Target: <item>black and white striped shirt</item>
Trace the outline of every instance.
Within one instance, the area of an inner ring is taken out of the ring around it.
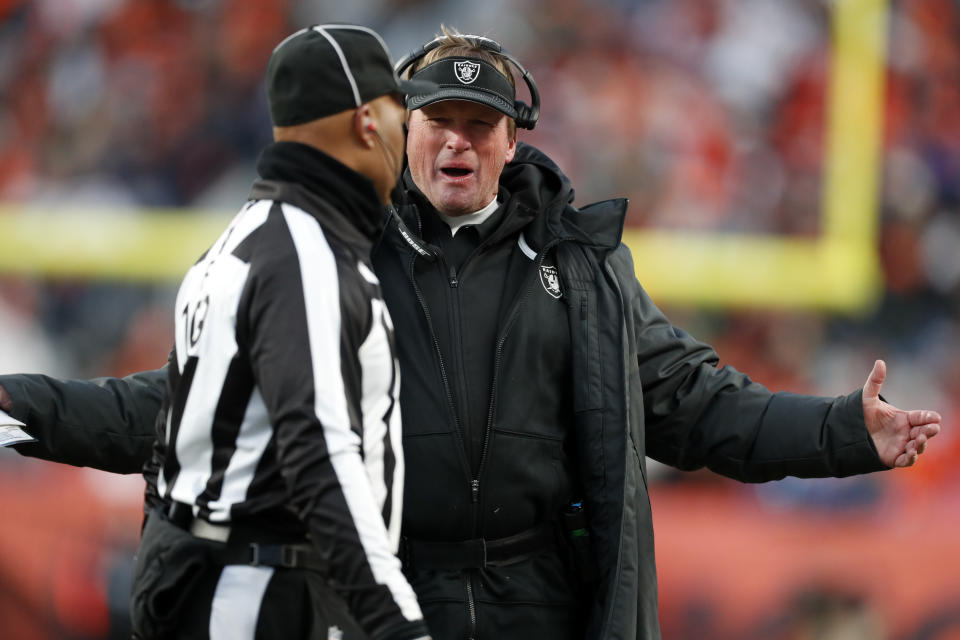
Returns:
[[[399,542],[404,475],[398,402],[399,374],[394,351],[392,324],[369,263],[371,239],[357,228],[356,212],[340,212],[300,186],[287,183],[278,197],[249,201],[207,253],[187,273],[176,299],[176,338],[170,366],[157,490],[165,499],[193,505],[195,515],[212,523],[260,523],[268,527],[297,519],[330,563],[330,579],[346,587],[347,603],[363,627],[379,626],[423,619],[416,600],[395,555]],[[280,183],[260,183],[262,190]]]

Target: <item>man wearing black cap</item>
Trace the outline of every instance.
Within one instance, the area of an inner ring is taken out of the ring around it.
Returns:
[[[402,640],[427,637],[422,615],[395,554],[399,538],[404,464],[400,445],[397,370],[391,321],[370,264],[370,249],[382,226],[382,209],[398,179],[404,146],[402,96],[418,90],[415,84],[398,80],[383,41],[372,30],[343,24],[302,29],[279,44],[269,60],[266,79],[275,143],[263,150],[250,199],[217,241],[187,273],[176,300],[176,337],[159,424],[160,436],[146,473],[149,511],[136,564],[132,604],[134,634],[141,638],[327,638],[329,628],[352,632],[357,623],[369,637]]]
[[[671,324],[639,287],[628,250],[619,243],[626,203],[617,199],[576,209],[571,184],[548,157],[516,140],[515,126],[534,127],[539,101],[518,102],[510,65],[517,66],[533,95],[537,91],[523,68],[491,40],[447,32],[404,63],[414,79],[435,82],[436,90],[409,97],[408,170],[395,197],[396,211],[374,253],[374,269],[395,326],[403,380],[400,393],[406,473],[401,559],[433,634],[438,638],[536,639],[659,638],[652,524],[644,463],[646,455],[682,469],[709,468],[739,480],[762,481],[788,476],[841,476],[912,464],[939,429],[940,416],[931,411],[900,411],[878,398],[885,371],[879,361],[863,389],[835,399],[772,393],[731,368],[717,369],[718,354]],[[93,383],[59,382],[36,376],[0,377],[16,401],[0,405],[37,429],[38,443],[18,447],[22,453],[115,471],[131,471],[143,460],[142,425],[157,412],[153,392],[162,371]],[[97,448],[90,445],[108,427]]]
[[[408,98],[407,173],[394,200],[400,221],[392,221],[373,257],[395,325],[403,380],[404,450],[408,461],[401,559],[436,638],[556,639],[659,638],[652,523],[646,484],[645,455],[685,470],[704,466],[743,481],[764,481],[786,476],[841,476],[912,464],[939,427],[939,415],[927,411],[901,412],[879,400],[884,365],[878,363],[863,390],[836,399],[773,393],[730,368],[716,369],[717,353],[670,324],[640,288],[628,250],[619,243],[627,201],[616,200],[575,208],[571,183],[548,157],[516,140],[514,126],[534,127],[539,108],[536,88],[521,65],[490,40],[448,32],[397,65],[415,79],[436,82],[439,90]],[[533,100],[527,105],[516,99],[512,67],[526,79]]]

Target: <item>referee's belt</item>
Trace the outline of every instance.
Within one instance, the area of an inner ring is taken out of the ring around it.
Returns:
[[[217,543],[211,546],[212,555],[216,562],[223,565],[247,565],[309,570],[325,572],[329,566],[320,557],[314,546],[309,541],[292,543],[254,542],[249,541],[249,535],[239,536],[230,536],[235,530],[231,524],[214,524],[193,516],[191,505],[174,501],[165,511],[169,521],[196,537]],[[231,540],[231,537],[242,537],[242,540]]]
[[[453,542],[416,540],[406,537],[401,538],[399,555],[405,570],[450,570],[477,569],[492,566],[504,566],[516,563],[556,544],[555,522],[549,521],[514,535],[493,540],[481,538]]]

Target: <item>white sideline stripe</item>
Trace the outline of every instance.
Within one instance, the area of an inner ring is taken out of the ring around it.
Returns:
[[[210,640],[254,640],[260,609],[267,586],[274,572],[274,568],[243,565],[228,565],[223,568],[215,590],[211,606],[209,629]]]

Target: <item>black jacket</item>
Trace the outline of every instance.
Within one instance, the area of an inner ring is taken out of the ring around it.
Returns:
[[[481,537],[495,539],[510,536],[554,517],[576,491],[570,484],[572,469],[565,446],[572,426],[570,333],[566,301],[560,292],[551,293],[544,285],[543,266],[554,268],[556,243],[548,234],[545,221],[566,209],[570,189],[554,174],[545,174],[526,162],[508,166],[503,175],[499,211],[476,230],[470,251],[460,251],[451,246],[449,230],[409,180],[398,210],[408,233],[401,234],[398,220],[392,220],[373,258],[397,332],[402,375],[401,401],[404,423],[404,449],[411,458],[406,479],[405,534],[418,539],[454,541]],[[460,229],[457,241],[472,232]],[[420,246],[407,242],[412,234]]]
[[[619,242],[627,203],[617,199],[578,209],[572,206],[570,184],[549,159],[530,147],[521,145],[500,182],[509,205],[526,221],[507,235],[519,247],[521,234],[537,260],[522,282],[504,284],[534,291],[544,263],[557,269],[569,344],[569,381],[559,380],[539,335],[537,315],[549,306],[519,304],[500,317],[507,336],[494,357],[491,432],[476,514],[486,535],[508,534],[509,528],[498,529],[494,489],[487,491],[485,477],[516,472],[563,435],[550,431],[556,425],[526,421],[529,407],[546,401],[572,414],[572,464],[577,470],[600,574],[599,585],[590,596],[588,638],[659,638],[652,521],[646,479],[645,455],[685,471],[705,467],[741,481],[760,482],[786,477],[844,476],[884,469],[863,422],[861,391],[833,399],[771,392],[729,367],[717,369],[717,353],[670,323],[648,297],[637,280],[629,250]],[[41,442],[17,447],[24,454],[115,471],[134,471],[147,455],[151,412],[156,410],[161,371],[138,374],[122,381],[64,382],[37,376],[0,376],[16,404],[13,415],[25,421]],[[376,252],[375,265],[397,328],[403,385],[402,403],[408,476],[405,521],[417,522],[423,492],[436,490],[436,483],[423,487],[410,472],[420,459],[454,476],[474,471],[466,454],[454,460],[421,452],[418,442],[449,437],[451,399],[435,394],[429,406],[412,408],[404,398],[409,384],[428,384],[442,374],[426,359],[439,348],[426,337],[421,301],[385,284],[407,280],[431,252],[415,237],[418,229],[407,224],[407,241],[394,224]],[[467,537],[477,530],[475,520],[442,515],[452,530],[461,525]],[[509,526],[523,522],[526,508],[517,507]],[[420,256],[413,259],[395,244],[399,240]],[[536,442],[537,454],[522,451],[528,440]],[[401,326],[416,324],[410,343]],[[558,402],[556,384],[570,392]],[[95,438],[108,434],[101,447]]]
[[[570,455],[573,434],[571,344],[566,300],[556,276],[556,243],[546,224],[566,210],[571,190],[561,176],[526,161],[508,165],[501,178],[498,211],[476,228],[461,228],[455,236],[407,177],[402,198],[395,198],[405,234],[394,218],[374,254],[374,262],[397,332],[402,375],[401,399],[404,421],[404,450],[408,460],[403,531],[413,549],[475,539],[495,541],[553,525],[563,508],[577,496],[575,464]],[[406,558],[406,569],[432,631],[440,638],[464,637],[522,639],[533,633],[558,640],[577,637],[576,629],[583,624],[582,599],[562,549],[546,542],[538,554],[518,553],[500,566],[464,569],[465,565],[423,568],[415,550]]]

